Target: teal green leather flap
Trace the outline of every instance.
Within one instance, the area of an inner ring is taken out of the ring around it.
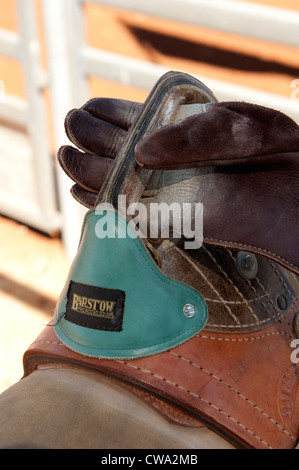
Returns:
[[[66,284],[58,302],[55,312],[55,332],[62,342],[71,349],[83,355],[105,358],[136,358],[155,354],[172,348],[184,342],[197,333],[203,328],[207,319],[207,310],[205,302],[199,292],[164,275],[155,264],[141,240],[136,235],[130,224],[120,215],[112,210],[104,212],[100,217],[93,210],[87,213],[83,226],[78,252],[73,262]],[[108,237],[99,238],[100,229],[106,222]]]

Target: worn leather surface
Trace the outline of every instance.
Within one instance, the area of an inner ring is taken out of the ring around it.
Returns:
[[[137,144],[135,152],[137,161],[145,168],[170,169],[193,168],[199,166],[211,166],[256,165],[262,162],[271,165],[274,159],[273,155],[278,154],[278,159],[283,163],[283,153],[299,152],[299,126],[288,116],[276,110],[258,105],[241,102],[232,102],[210,103],[206,108],[206,112],[194,115],[174,123],[167,125],[145,137]],[[163,158],[160,157],[163,151]]]
[[[24,376],[30,375],[42,362],[68,363],[100,371],[122,382],[127,383],[175,406],[180,410],[199,420],[226,439],[235,446],[262,449],[269,448],[280,449],[295,448],[299,435],[298,425],[299,419],[298,366],[291,361],[291,342],[295,337],[293,326],[293,318],[299,307],[297,300],[286,316],[272,325],[259,331],[242,334],[234,334],[203,331],[187,342],[169,351],[150,357],[131,360],[103,360],[85,357],[70,350],[57,339],[52,326],[48,326],[26,352],[24,356]]]
[[[136,159],[145,168],[165,169],[202,168],[198,179],[195,199],[204,204],[204,240],[208,243],[243,249],[266,256],[299,273],[298,229],[299,223],[298,198],[299,194],[299,127],[292,119],[278,111],[260,106],[241,102],[211,103],[205,112],[168,125],[152,133],[141,140],[136,147]]]
[[[236,332],[241,333],[263,329],[268,326],[283,318],[287,312],[292,306],[299,290],[299,284],[297,276],[273,261],[261,256],[255,256],[257,272],[251,279],[243,276],[237,269],[237,258],[243,252],[233,249],[205,244],[198,250],[186,250],[182,249],[170,241],[164,241],[157,249],[161,264],[162,271],[174,279],[178,279],[200,291],[204,298],[208,308],[208,319],[204,329],[209,331]]]

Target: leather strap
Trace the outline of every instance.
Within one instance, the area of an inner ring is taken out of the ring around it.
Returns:
[[[291,361],[291,343],[294,338],[293,319],[299,308],[299,301],[296,300],[286,316],[267,328],[254,332],[243,334],[227,334],[203,331],[185,343],[173,349],[151,357],[129,360],[110,360],[85,357],[70,350],[56,337],[53,326],[48,326],[24,354],[24,376],[30,374],[41,364],[50,362],[77,366],[96,370],[132,387],[143,392],[161,400],[187,415],[200,421],[238,447],[263,449],[267,448],[282,449],[295,448],[299,435],[298,427],[299,415],[299,391],[298,382],[299,366]]]

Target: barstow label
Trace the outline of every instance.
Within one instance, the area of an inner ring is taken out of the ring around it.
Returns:
[[[99,317],[109,318],[113,319],[114,315],[113,308],[116,302],[114,301],[102,300],[80,296],[74,292],[72,302],[72,310],[74,310],[84,314]]]
[[[111,331],[121,331],[123,319],[125,295],[124,291],[113,289],[107,289],[99,287],[91,286],[71,281],[67,295],[66,320],[71,322],[88,328]]]

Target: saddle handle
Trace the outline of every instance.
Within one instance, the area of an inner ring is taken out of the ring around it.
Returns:
[[[211,102],[217,102],[217,100],[211,91],[201,82],[195,78],[187,74],[180,72],[167,72],[159,79],[148,96],[145,102],[141,112],[129,131],[127,137],[103,186],[97,198],[96,207],[100,204],[111,204],[115,209],[122,210],[118,205],[118,195],[126,195],[126,207],[132,202],[139,201],[152,175],[152,170],[142,169],[135,159],[135,147],[140,140],[147,135],[156,130],[179,119],[195,113],[197,108],[196,104],[201,104]],[[183,107],[186,109],[182,112]]]

